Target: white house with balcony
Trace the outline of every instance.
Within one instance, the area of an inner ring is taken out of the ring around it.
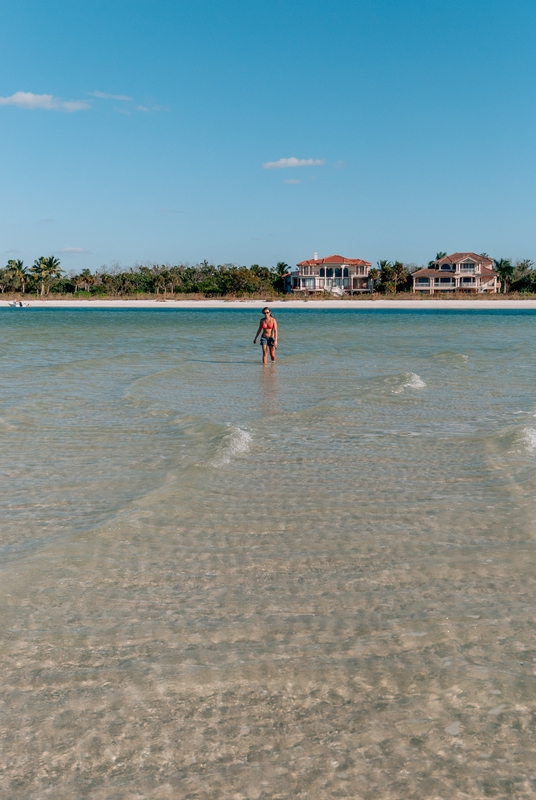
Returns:
[[[426,268],[418,270],[413,273],[413,293],[422,292],[430,294],[444,292],[497,293],[499,289],[499,279],[493,268],[493,260],[488,257],[469,252],[451,254],[435,261]]]
[[[371,263],[360,259],[347,258],[339,255],[333,255],[319,259],[316,252],[313,259],[303,261],[297,264],[298,271],[292,273],[292,292],[298,294],[305,294],[319,292],[326,292],[338,294],[350,294],[368,292],[372,292],[372,281],[369,276],[369,271],[372,265]]]

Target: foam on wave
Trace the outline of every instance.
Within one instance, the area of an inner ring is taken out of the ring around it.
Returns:
[[[402,393],[406,389],[420,389],[426,387],[426,383],[422,380],[418,374],[414,373],[407,373],[405,382],[400,386],[396,389],[392,390],[394,394],[398,394]]]
[[[210,463],[213,467],[220,467],[229,463],[235,457],[243,454],[247,452],[251,446],[252,438],[251,434],[247,431],[230,424],[226,427],[230,430],[224,434],[222,443],[216,456]]]

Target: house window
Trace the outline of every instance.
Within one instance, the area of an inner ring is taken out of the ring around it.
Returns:
[[[326,271],[326,277],[330,278],[333,277],[333,268],[327,268]]]
[[[319,273],[320,277],[324,277],[325,275],[325,270],[322,266],[322,268],[320,268]]]
[[[418,278],[417,281],[418,284],[423,285],[429,285],[429,279],[427,278]]]
[[[446,270],[450,271],[451,270],[451,266],[448,264],[442,264],[441,266],[441,270],[446,271]]]
[[[343,270],[343,277],[348,278],[349,273],[347,268],[346,266]]]
[[[349,278],[347,277],[343,279],[343,287],[345,288],[349,288],[350,284]],[[346,272],[348,271],[346,270],[345,270]]]
[[[475,263],[471,262],[467,262],[467,263],[460,264],[460,270],[461,272],[474,274]]]
[[[442,277],[438,280],[440,280],[440,283],[447,284],[451,284],[451,278],[449,277]]]
[[[335,277],[338,278],[342,278],[342,268],[338,267],[340,268],[335,268]]]
[[[315,282],[314,278],[306,278],[304,281],[304,287],[307,289],[314,289],[315,287]]]
[[[323,278],[320,278],[318,282],[319,284],[319,288],[322,289],[324,288],[324,284],[325,282]],[[322,270],[321,271],[322,273]]]
[[[309,267],[305,266],[303,268],[303,275],[308,275],[309,273]]]
[[[470,277],[464,277],[461,279],[464,284],[470,284],[474,282],[474,278]]]

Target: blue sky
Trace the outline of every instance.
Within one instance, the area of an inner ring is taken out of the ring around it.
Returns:
[[[332,0],[325,2],[214,0],[85,0],[10,0],[2,4],[2,68],[0,74],[0,176],[1,180],[0,249],[5,259],[57,254],[68,271],[118,262],[195,262],[275,264],[336,252],[373,261],[384,258],[423,264],[439,251],[474,250],[497,257],[536,258],[536,149],[535,145],[536,5],[525,0]]]

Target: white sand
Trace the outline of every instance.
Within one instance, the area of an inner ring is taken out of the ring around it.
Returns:
[[[498,299],[428,300],[417,299],[391,300],[370,299],[364,300],[285,300],[274,301],[252,300],[237,301],[215,300],[116,300],[68,300],[25,301],[33,308],[126,308],[171,309],[175,308],[192,309],[203,309],[242,308],[261,309],[268,304],[272,309],[287,308],[305,308],[350,309],[354,310],[419,308],[424,309],[516,309],[536,309],[536,299],[519,300]],[[0,301],[0,307],[8,307],[8,300]]]

